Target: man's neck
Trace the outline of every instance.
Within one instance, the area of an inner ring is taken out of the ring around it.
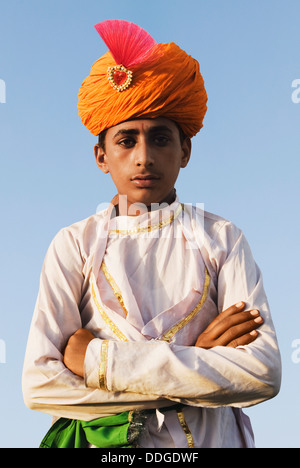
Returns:
[[[118,203],[116,204],[115,209],[116,216],[138,216],[147,212],[150,212],[167,206],[172,204],[176,199],[176,191],[174,188],[164,199],[158,202],[152,203],[148,206],[142,203],[137,202],[132,204],[128,203],[127,197],[120,195],[118,199]]]

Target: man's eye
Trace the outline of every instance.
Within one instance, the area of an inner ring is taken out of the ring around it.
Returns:
[[[135,144],[135,140],[134,140],[130,138],[125,138],[120,141],[119,142],[118,144],[126,148],[130,148],[134,146]]]
[[[154,142],[158,145],[160,146],[164,146],[169,143],[169,138],[167,136],[159,135],[161,136],[157,136],[154,138]]]

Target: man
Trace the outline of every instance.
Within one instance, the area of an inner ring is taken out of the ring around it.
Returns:
[[[42,443],[42,447],[83,446],[110,447],[126,446],[153,447],[252,447],[254,443],[250,423],[240,409],[276,396],[280,383],[280,356],[260,272],[254,261],[245,237],[239,229],[224,219],[180,202],[174,188],[180,171],[190,162],[191,139],[201,128],[206,109],[206,94],[198,63],[174,44],[156,44],[150,36],[135,25],[120,21],[108,21],[95,26],[111,50],[94,64],[79,93],[79,112],[83,122],[100,139],[94,150],[98,167],[112,178],[118,194],[108,209],[60,231],[51,244],[44,263],[39,295],[31,328],[25,362],[23,383],[25,400],[29,407],[51,414],[57,419]]]

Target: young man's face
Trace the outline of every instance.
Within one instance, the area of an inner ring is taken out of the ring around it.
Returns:
[[[108,129],[105,138],[105,150],[98,145],[95,146],[95,155],[98,167],[105,173],[110,173],[119,195],[127,195],[127,206],[140,203],[149,206],[153,203],[169,202],[173,194],[174,186],[181,168],[186,167],[190,158],[191,146],[190,138],[181,142],[179,130],[175,123],[165,117],[156,119],[134,120],[124,122]]]

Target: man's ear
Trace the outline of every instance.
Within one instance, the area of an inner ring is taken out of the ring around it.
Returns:
[[[107,157],[103,148],[98,144],[97,143],[94,147],[94,153],[96,161],[97,166],[106,174],[110,172],[109,171],[107,161]]]
[[[190,159],[192,146],[190,138],[186,137],[183,142],[182,145],[182,153],[181,168],[182,168],[186,167]]]

